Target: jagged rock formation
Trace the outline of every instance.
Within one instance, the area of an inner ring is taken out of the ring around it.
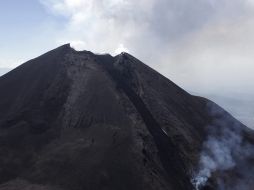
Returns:
[[[204,98],[192,96],[158,73],[127,53],[123,53],[115,57],[108,55],[96,55],[87,51],[76,51],[67,44],[45,54],[22,65],[0,78],[0,190],[28,189],[57,190],[138,190],[142,189],[151,190],[190,190],[194,188],[191,182],[192,173],[198,162],[202,144],[207,136],[206,127],[213,121],[213,117],[207,110],[207,104],[211,102]],[[252,141],[251,132],[240,123],[240,127],[244,129],[248,141]],[[213,189],[213,179],[209,188]]]

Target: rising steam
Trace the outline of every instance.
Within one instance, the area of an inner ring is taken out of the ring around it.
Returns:
[[[212,125],[208,126],[208,135],[207,140],[203,144],[203,148],[201,153],[199,162],[198,171],[194,175],[192,182],[196,190],[201,190],[207,183],[209,179],[213,174],[217,173],[219,175],[232,169],[236,169],[240,176],[242,176],[241,179],[237,179],[234,185],[229,187],[220,178],[216,181],[218,190],[248,190],[243,187],[249,183],[249,179],[248,174],[250,174],[253,169],[247,165],[247,160],[253,158],[254,152],[254,146],[243,140],[243,133],[244,127],[237,121],[231,118],[230,115],[220,109],[217,105],[213,104],[209,104],[209,111],[213,118],[215,118]]]

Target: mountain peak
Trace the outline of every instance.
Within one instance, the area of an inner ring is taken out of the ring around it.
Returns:
[[[75,50],[71,47],[70,43],[65,43],[67,44],[64,44],[54,49],[53,51],[56,50]]]
[[[142,189],[151,190],[191,190],[195,188],[191,181],[199,160],[200,151],[205,140],[210,135],[207,126],[230,129],[233,121],[238,128],[245,129],[244,125],[234,119],[220,107],[201,97],[195,97],[187,93],[172,82],[128,53],[122,53],[114,57],[108,54],[104,55],[97,55],[87,51],[76,51],[70,47],[70,44],[66,44],[24,64],[0,78],[0,132],[1,136],[0,143],[0,175],[0,190],[10,189],[22,186],[21,190],[28,189],[32,187],[36,190],[42,189],[77,190],[87,189],[92,190],[108,189],[113,190],[138,190]],[[217,172],[207,178],[208,188],[212,190],[218,189],[217,179]],[[224,171],[218,174],[226,178],[229,183],[236,181],[237,171],[233,170],[231,175]],[[212,115],[206,105],[212,105],[219,115]],[[254,142],[249,132],[245,132],[245,142]],[[218,118],[228,118],[222,122],[218,122]]]
[[[70,43],[67,43],[62,45],[59,47],[71,48],[71,47]]]

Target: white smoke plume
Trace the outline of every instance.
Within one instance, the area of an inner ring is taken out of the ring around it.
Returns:
[[[237,179],[233,185],[229,185],[224,183],[223,178],[222,180],[219,176],[216,180],[218,190],[247,190],[248,185],[250,181],[254,180],[250,178],[253,168],[249,167],[247,161],[249,159],[254,158],[254,146],[248,143],[244,140],[243,133],[244,128],[239,122],[230,117],[226,112],[222,111],[214,104],[209,104],[209,111],[211,115],[215,118],[212,125],[208,126],[208,136],[206,140],[203,144],[203,148],[200,157],[198,169],[192,180],[192,184],[193,184],[196,190],[200,190],[206,185],[208,181],[215,173],[220,174],[231,170],[236,169],[241,179]]]

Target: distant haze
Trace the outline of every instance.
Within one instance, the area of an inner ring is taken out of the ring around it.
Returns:
[[[208,94],[202,93],[204,94],[199,94],[206,97],[212,100],[225,109],[240,121],[250,128],[254,129],[254,101],[252,97],[250,96],[246,96],[242,95],[237,96],[237,94],[235,94],[231,96],[220,96],[212,94]]]

